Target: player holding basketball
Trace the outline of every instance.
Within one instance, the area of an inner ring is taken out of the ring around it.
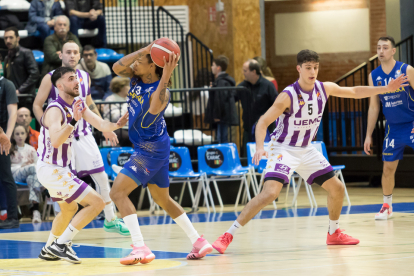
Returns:
[[[108,232],[115,232],[128,237],[130,234],[126,226],[121,220],[116,217],[113,205],[109,195],[110,189],[107,175],[104,170],[104,166],[101,154],[92,133],[90,125],[85,121],[82,118],[74,133],[73,150],[73,154],[71,162],[71,167],[77,174],[79,178],[90,175],[95,184],[97,190],[101,195],[106,203],[104,210],[105,217],[104,226],[104,230]],[[58,89],[52,85],[51,79],[52,71],[43,78],[33,105],[33,110],[35,115],[39,122],[43,114],[43,105],[47,99],[48,104],[52,101],[57,99],[58,95]],[[92,99],[90,92],[90,78],[88,73],[82,70],[76,70],[77,76],[80,83],[80,90],[79,96],[89,107],[91,111],[101,117],[98,110]],[[74,69],[79,62],[80,58],[79,47],[74,41],[68,41],[62,47],[62,53],[59,55],[62,60],[62,66]],[[104,132],[103,135],[115,146],[118,141],[116,135],[112,132]]]
[[[59,91],[57,99],[51,102],[40,120],[42,126],[40,131],[38,152],[37,174],[40,182],[48,190],[52,200],[59,203],[61,210],[53,222],[50,237],[59,237],[55,239],[50,239],[41,251],[39,258],[50,261],[62,259],[74,263],[82,263],[71,247],[74,236],[91,221],[103,210],[105,203],[101,196],[85,183],[72,174],[69,165],[71,159],[73,138],[77,128],[83,119],[101,131],[112,131],[124,126],[128,120],[128,112],[115,123],[105,121],[87,108],[81,99],[75,102],[75,98],[79,96],[79,81],[74,69],[67,67],[60,67],[54,71],[51,77],[51,82]],[[77,214],[78,207],[78,203],[85,207]]]
[[[383,169],[382,180],[383,198],[384,202],[382,208],[375,216],[375,220],[386,220],[392,216],[392,195],[395,182],[395,173],[399,162],[403,157],[405,145],[414,148],[414,68],[393,58],[396,51],[395,42],[392,37],[387,36],[379,39],[377,45],[377,50],[378,58],[381,63],[379,67],[372,71],[369,77],[369,86],[385,86],[392,80],[397,78],[402,74],[407,75],[410,86],[400,88],[382,93],[378,95],[371,96],[368,117],[367,132],[364,147],[365,152],[370,155],[370,147],[372,143],[372,134],[377,121],[381,102],[386,120],[385,134],[386,134],[383,144]]]
[[[164,209],[185,232],[193,245],[192,251],[188,254],[187,259],[200,259],[212,251],[212,246],[197,233],[185,212],[169,195],[169,162],[170,144],[165,121],[163,115],[170,100],[170,94],[168,88],[171,76],[177,64],[179,57],[172,52],[169,56],[169,61],[165,63],[164,69],[154,64],[149,53],[153,43],[148,46],[124,57],[114,64],[113,69],[117,75],[131,78],[130,89],[127,100],[130,117],[129,122],[129,137],[134,146],[135,152],[115,179],[110,195],[118,208],[125,223],[130,230],[133,243],[133,250],[128,256],[120,260],[121,264],[127,265],[150,262],[156,257],[145,244],[140,229],[137,218],[136,209],[127,196],[140,185],[148,188],[155,202]]]
[[[264,155],[269,157],[266,167],[263,191],[247,204],[229,230],[222,235],[213,243],[213,247],[223,254],[231,242],[235,233],[256,215],[259,211],[277,198],[284,184],[288,184],[292,174],[295,170],[309,184],[317,183],[328,192],[329,230],[326,241],[328,245],[345,245],[358,244],[359,240],[347,235],[340,229],[338,220],[341,212],[344,194],[344,187],[342,182],[336,177],[330,164],[310,143],[317,132],[326,102],[329,96],[334,96],[348,98],[363,98],[400,88],[407,78],[402,75],[397,79],[390,82],[385,86],[376,88],[370,87],[340,87],[334,83],[328,82],[323,83],[316,80],[319,67],[319,56],[315,51],[303,50],[297,54],[297,70],[299,74],[298,81],[284,89],[279,95],[272,106],[259,120],[256,130],[256,152],[252,160],[257,164]],[[267,127],[276,120],[276,130],[272,133],[269,154],[264,149],[264,141]]]

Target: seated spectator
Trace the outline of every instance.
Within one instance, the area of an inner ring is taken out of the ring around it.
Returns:
[[[55,23],[54,17],[64,14],[63,10],[59,1],[49,0],[32,0],[30,4],[29,15],[28,13],[29,20],[26,26],[26,29],[30,35],[34,34],[37,31],[39,31],[42,42],[43,43],[46,37],[50,35],[54,27]]]
[[[27,143],[29,139],[25,126],[21,125],[16,125],[11,140],[12,145],[11,150],[11,168],[14,180],[18,182],[23,182],[27,183],[30,192],[29,199],[33,204],[31,210],[33,214],[32,223],[38,223],[42,222],[39,210],[39,203],[41,199],[41,194],[43,187],[38,180],[36,172],[37,153],[35,149]]]
[[[103,15],[102,4],[100,0],[65,0],[65,3],[68,14],[69,14],[71,27],[70,29],[72,33],[78,36],[78,29],[93,29],[98,28],[99,32],[98,35],[99,43],[95,46],[106,48],[107,44],[105,19]]]
[[[82,52],[82,47],[77,37],[69,31],[69,27],[70,23],[68,17],[63,15],[55,18],[55,22],[54,33],[46,38],[44,44],[44,62],[42,66],[42,77],[51,71],[57,68],[62,66],[62,61],[59,56],[61,53],[62,47],[64,43],[72,39],[79,47],[80,52]]]
[[[93,100],[100,100],[112,94],[109,88],[112,79],[111,70],[107,64],[99,61],[97,61],[97,55],[96,51],[94,47],[90,45],[86,45],[84,48],[82,58],[76,68],[77,69],[83,70],[89,73],[91,80],[91,95]]]
[[[17,89],[16,94],[29,94],[35,97],[35,86],[39,78],[39,73],[38,66],[34,58],[32,51],[19,45],[20,38],[16,27],[10,27],[5,30],[4,37],[4,41],[8,50],[8,54],[5,58],[4,62],[5,66],[4,71],[4,77],[12,81]]]
[[[35,130],[30,127],[30,123],[32,122],[32,118],[30,110],[24,107],[23,107],[19,109],[18,108],[16,123],[25,127],[27,132],[29,136],[29,144],[37,150],[38,146],[38,138],[40,134],[41,133]]]
[[[276,80],[273,75],[272,71],[270,69],[267,65],[266,60],[261,57],[257,56],[253,58],[253,59],[257,61],[261,69],[261,72],[262,76],[274,84],[277,91],[278,91],[278,85]]]

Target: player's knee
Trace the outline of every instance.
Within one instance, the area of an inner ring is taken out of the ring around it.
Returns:
[[[93,207],[100,212],[101,211],[103,210],[106,204],[104,200],[100,197],[98,196],[96,200],[93,203]]]
[[[122,199],[122,192],[121,192],[116,189],[111,189],[109,194],[112,201],[116,203],[117,202]]]
[[[274,201],[279,195],[279,193],[277,189],[266,189],[268,190],[262,192],[264,192],[264,195],[266,199],[266,203],[270,203]]]
[[[68,210],[71,214],[75,214],[78,210],[78,204],[71,204],[68,206]]]
[[[384,165],[383,172],[384,177],[393,177],[395,174],[396,170],[397,169],[393,167],[395,166],[391,166],[385,163]]]

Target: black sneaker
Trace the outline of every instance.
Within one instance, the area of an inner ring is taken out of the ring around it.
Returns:
[[[0,223],[0,229],[6,229],[19,228],[19,220],[15,219],[7,218],[5,221],[1,222]]]
[[[72,241],[67,242],[63,244],[58,244],[55,240],[48,248],[47,246],[47,251],[54,255],[55,256],[64,260],[75,264],[79,264],[83,261],[77,257],[76,253],[72,248]]]
[[[41,251],[38,257],[40,259],[47,261],[56,261],[60,260],[60,258],[55,256],[56,255],[51,254],[47,249],[46,246],[44,246]]]

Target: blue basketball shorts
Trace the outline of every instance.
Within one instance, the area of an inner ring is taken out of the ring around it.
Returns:
[[[383,161],[391,162],[397,160],[403,159],[403,154],[405,146],[408,146],[414,149],[414,122],[408,122],[410,123],[394,124],[390,125],[387,122],[385,130],[385,136],[383,144]]]
[[[143,155],[139,152],[135,152],[125,164],[123,168],[120,173],[126,175],[135,181],[138,185],[142,184],[144,188],[149,184],[155,184],[161,188],[165,188],[169,187],[169,158],[163,159],[159,159]]]

